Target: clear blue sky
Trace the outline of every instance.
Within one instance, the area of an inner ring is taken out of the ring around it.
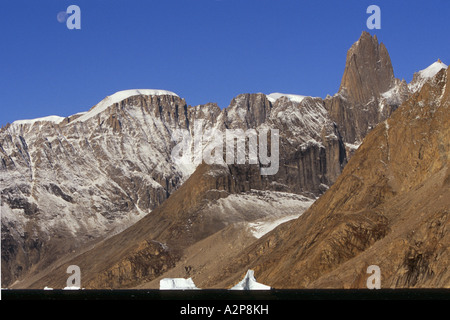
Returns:
[[[121,90],[136,88],[164,89],[174,91],[192,105],[215,102],[222,108],[227,106],[232,98],[241,93],[280,92],[324,97],[338,90],[345,63],[346,52],[364,30],[376,35],[386,45],[392,60],[396,77],[411,81],[413,72],[424,68],[438,59],[450,65],[450,0],[411,1],[341,0],[320,1],[284,0],[66,0],[1,0],[0,5],[0,126],[18,119],[27,119],[51,115],[66,116],[87,110],[108,95]],[[57,12],[64,11],[71,3],[81,7],[81,30],[68,30],[65,24],[57,21]],[[381,30],[367,30],[367,6],[375,4],[381,7]]]

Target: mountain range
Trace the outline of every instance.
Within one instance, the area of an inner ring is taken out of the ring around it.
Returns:
[[[336,94],[323,98],[281,93],[264,93],[241,94],[232,99],[228,107],[221,109],[214,103],[192,106],[173,92],[164,90],[136,89],[121,91],[107,97],[88,111],[63,118],[56,116],[14,122],[0,129],[0,148],[2,285],[12,288],[65,288],[68,264],[80,266],[83,288],[158,288],[160,279],[168,277],[191,277],[199,288],[231,288],[252,268],[258,281],[275,288],[357,288],[365,286],[367,265],[380,265],[383,285],[387,287],[448,287],[450,282],[447,268],[449,239],[447,234],[450,178],[448,172],[450,91],[446,85],[449,74],[447,66],[439,60],[415,74],[411,83],[396,79],[387,49],[376,37],[364,32],[349,50],[340,87]],[[209,132],[262,130],[279,131],[278,167],[275,174],[262,175],[261,170],[267,163],[200,163],[175,161],[172,153],[178,142],[174,138],[176,132],[186,132],[188,147],[195,150],[198,132],[205,138],[199,143],[202,151],[211,144]]]

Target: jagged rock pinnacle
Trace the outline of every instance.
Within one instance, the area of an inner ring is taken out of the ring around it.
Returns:
[[[347,96],[353,101],[359,103],[364,104],[372,97],[386,91],[392,87],[395,81],[393,69],[389,55],[386,48],[383,43],[379,43],[376,36],[372,37],[369,33],[364,31],[357,42],[352,45],[347,54],[346,65],[340,88],[340,92],[345,91]]]

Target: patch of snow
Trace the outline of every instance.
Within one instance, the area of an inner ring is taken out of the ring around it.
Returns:
[[[254,271],[252,270],[248,270],[243,280],[242,280],[236,285],[229,290],[270,290],[271,288],[272,287],[257,282],[254,276]]]
[[[205,211],[212,215],[222,217],[219,219],[225,219],[229,223],[246,222],[249,232],[254,232],[258,237],[263,235],[263,233],[270,231],[278,225],[284,222],[298,217],[310,207],[314,203],[315,199],[297,194],[275,191],[252,190],[247,192],[238,194],[232,194],[224,198],[222,198],[207,205]]]
[[[356,143],[351,144],[353,143],[345,143],[345,146],[351,150],[355,150],[358,149],[361,144],[361,142],[354,142]]]
[[[379,108],[379,113],[381,114],[383,112],[385,105],[384,101],[380,101],[378,106]]]
[[[291,215],[282,217],[274,220],[262,220],[255,222],[249,223],[248,225],[249,229],[254,237],[259,239],[260,238],[266,234],[274,229],[281,224],[294,219],[298,218],[301,214],[294,214],[296,215]]]
[[[159,242],[160,241],[152,240],[152,242],[157,244],[165,251],[169,250],[168,249],[168,248],[167,244]]]
[[[348,100],[347,97],[346,93],[347,89],[346,87],[342,87],[340,91],[334,94],[333,97],[338,97],[343,100]]]
[[[394,87],[385,92],[380,95],[387,100],[393,99],[391,98],[397,93],[398,89],[398,87],[394,86]]]
[[[440,61],[440,60],[435,62],[426,68],[416,73],[413,80],[408,86],[410,90],[414,92],[420,89],[426,81],[432,78],[442,69],[446,69],[449,67]]]
[[[146,89],[131,89],[129,90],[125,90],[117,92],[107,97],[101,101],[93,108],[89,111],[80,117],[74,120],[73,123],[81,121],[82,122],[87,120],[102,112],[112,105],[133,96],[142,95],[154,96],[161,95],[169,95],[178,97],[178,95],[172,92],[166,90]]]
[[[370,100],[364,105],[367,106],[371,104],[375,101],[375,97],[373,95]]]
[[[304,151],[311,147],[316,146],[320,148],[324,148],[324,147],[322,143],[317,141],[317,140],[311,138],[307,141],[301,144],[300,146],[302,151]]]
[[[330,134],[325,136],[326,139],[331,140],[338,140],[338,136],[337,138],[336,134],[332,133]]]
[[[288,98],[291,101],[300,103],[306,96],[300,95],[291,94],[277,93],[272,93],[268,95],[266,95],[266,96],[269,101],[273,103],[274,102],[283,96]]]
[[[442,90],[442,93],[438,100],[441,101],[444,96],[445,92],[446,92],[446,88],[448,80],[447,83],[446,81]]]
[[[63,289],[64,290],[79,290],[82,288],[75,286],[68,286]]]
[[[219,200],[209,206],[209,210],[226,218],[231,222],[246,221],[247,229],[254,237],[259,238],[274,229],[279,225],[283,223],[297,218],[302,214],[314,203],[315,199],[297,194],[275,191],[252,190],[248,192],[237,194],[233,194]]]
[[[433,77],[442,69],[447,69],[448,66],[443,63],[440,61],[436,61],[428,67],[427,68],[420,71],[419,72],[420,77],[428,79]]]
[[[165,278],[160,280],[160,290],[193,290],[198,289],[195,285],[192,279],[193,278],[184,279],[186,278]]]
[[[62,117],[53,115],[51,116],[43,117],[34,119],[18,120],[13,122],[12,125],[18,125],[31,124],[31,125],[37,122],[52,122],[56,124],[57,124],[63,121],[66,118]]]
[[[86,114],[88,111],[81,111],[83,112],[79,112],[72,115],[73,116],[78,116]]]

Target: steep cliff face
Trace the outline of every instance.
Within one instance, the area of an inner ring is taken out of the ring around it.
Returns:
[[[383,121],[408,97],[409,93],[406,83],[395,78],[390,58],[386,48],[383,43],[379,43],[376,36],[371,36],[368,32],[363,32],[359,40],[352,45],[347,54],[345,69],[339,90],[334,96],[325,98],[325,105],[331,117],[337,124],[344,140],[350,147],[353,143],[359,145],[370,130],[374,128],[379,122]],[[385,97],[385,93],[390,93],[389,98]]]
[[[377,97],[382,93],[388,91],[395,83],[394,73],[390,58],[387,50],[383,43],[379,43],[376,36],[371,36],[368,32],[363,32],[359,40],[348,50],[345,68],[340,87],[339,92],[346,95],[352,101],[361,105],[370,101],[373,97]]]
[[[253,269],[259,281],[276,288],[365,288],[368,276],[366,272],[368,265],[379,265],[381,272],[381,284],[383,288],[450,287],[450,275],[447,266],[450,257],[448,247],[450,240],[448,231],[450,200],[448,196],[450,190],[448,161],[450,154],[450,105],[448,85],[450,71],[443,69],[429,80],[384,122],[379,124],[367,137],[351,159],[334,185],[299,218],[278,228],[246,249],[217,273],[210,283],[219,283],[223,286],[230,286],[249,268]]]
[[[242,183],[241,191],[247,191],[251,189],[259,189],[300,193],[309,193],[317,196],[333,184],[346,162],[346,154],[343,142],[337,127],[328,114],[322,99],[318,98],[306,97],[300,101],[283,96],[271,101],[263,94],[246,94],[239,96],[232,100],[230,107],[225,110],[226,114],[223,129],[239,129],[246,130],[254,128],[258,131],[275,129],[279,131],[279,160],[278,169],[274,175],[263,175],[259,173],[262,164],[254,165],[235,165],[230,168],[237,180]]]

